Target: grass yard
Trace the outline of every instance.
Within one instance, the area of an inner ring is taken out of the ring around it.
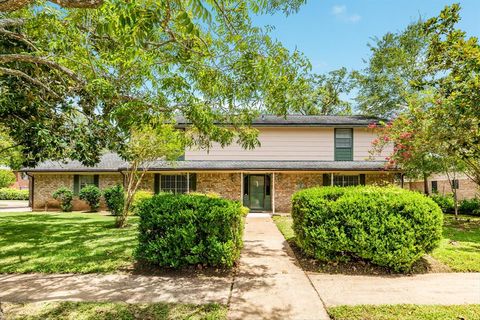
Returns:
[[[33,272],[56,273],[71,273],[111,272],[129,266],[133,264],[132,254],[137,241],[136,223],[138,217],[129,217],[130,226],[123,229],[114,228],[114,217],[102,215],[98,213],[25,213],[0,213],[0,273],[24,273]]]
[[[42,320],[44,319],[57,320],[92,320],[103,319],[108,320],[125,319],[187,319],[191,320],[202,319],[215,320],[226,319],[227,307],[216,304],[199,305],[173,304],[162,303],[146,304],[106,303],[78,302],[51,302],[49,303],[36,303],[20,304],[2,303],[6,319]]]
[[[368,305],[362,305],[360,306],[343,306],[328,308],[328,313],[333,320],[395,320],[399,319],[406,320],[447,320],[458,319],[469,320],[480,319],[480,305],[463,305],[449,306],[427,305],[382,305],[378,306]]]
[[[432,252],[431,256],[435,259],[429,258],[425,263],[421,261],[412,273],[419,273],[428,272],[429,268],[434,268],[437,272],[446,270],[442,270],[443,264],[454,271],[461,272],[480,272],[480,218],[471,216],[459,216],[459,220],[455,220],[453,215],[445,215],[443,233],[444,238],[441,242],[439,247]],[[298,257],[302,266],[310,271],[314,271],[350,273],[363,274],[380,274],[386,272],[381,268],[376,268],[367,264],[356,265],[346,264],[332,265],[324,263],[313,263],[311,259],[302,259],[301,254],[296,257]],[[292,218],[288,216],[273,216],[274,221],[286,240],[293,244],[294,236],[292,228]],[[292,246],[295,252],[299,254],[299,249],[295,250],[295,245]]]
[[[463,272],[480,272],[480,217],[468,216],[460,215],[458,220],[455,220],[453,215],[445,215],[443,233],[444,238],[441,243],[439,248],[435,249],[432,254],[434,258],[447,265],[454,271]]]

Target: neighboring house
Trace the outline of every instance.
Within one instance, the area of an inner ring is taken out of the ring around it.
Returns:
[[[159,161],[150,167],[141,187],[156,193],[161,191],[180,193],[194,191],[204,193],[216,193],[223,197],[240,201],[254,211],[277,212],[291,212],[291,197],[295,191],[308,187],[336,185],[343,186],[366,184],[384,184],[393,182],[397,172],[385,169],[385,157],[392,150],[387,150],[376,159],[370,159],[369,149],[376,134],[367,126],[379,120],[357,116],[289,116],[285,118],[273,116],[263,116],[252,123],[259,132],[259,140],[261,145],[253,150],[245,150],[235,144],[222,148],[216,143],[208,150],[185,150],[184,160],[171,163]],[[127,163],[114,154],[105,154],[97,166],[91,168],[83,166],[77,161],[63,163],[50,161],[39,164],[36,168],[24,169],[31,178],[31,203],[34,210],[43,210],[57,207],[58,203],[51,198],[52,193],[61,186],[70,187],[77,195],[81,188],[89,184],[94,184],[103,189],[123,182],[123,173],[127,168]],[[86,210],[86,204],[75,198],[74,210]],[[177,124],[181,128],[189,125],[181,121]]]
[[[479,186],[464,174],[460,173],[457,173],[454,180],[451,176],[451,183],[447,176],[443,174],[437,174],[433,175],[427,179],[428,185],[428,193],[434,193],[436,192],[444,195],[453,193],[452,187],[457,190],[457,195],[459,200],[474,198],[480,196],[480,191]],[[411,180],[405,182],[405,187],[414,190],[424,193],[424,182],[419,180]]]
[[[0,165],[0,170],[12,170],[12,171],[15,176],[15,182],[10,186],[8,187],[16,189],[25,190],[29,189],[29,180],[27,175],[23,172],[18,171],[14,171],[9,167]]]

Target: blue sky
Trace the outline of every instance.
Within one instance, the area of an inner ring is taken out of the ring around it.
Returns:
[[[364,64],[361,60],[369,57],[367,44],[373,36],[381,36],[387,32],[403,30],[407,25],[420,17],[427,18],[438,15],[441,10],[445,5],[453,3],[460,3],[462,20],[458,26],[464,30],[471,36],[480,37],[480,0],[449,1],[441,0],[341,0],[334,1],[326,0],[307,0],[307,4],[302,7],[300,11],[287,17],[282,14],[258,16],[254,18],[254,23],[259,26],[270,25],[276,28],[270,35],[279,40],[288,48],[292,50],[296,48],[309,58],[312,64],[314,72],[323,73],[345,66],[350,70],[363,68]]]

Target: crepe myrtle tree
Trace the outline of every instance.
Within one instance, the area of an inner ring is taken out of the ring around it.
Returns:
[[[251,134],[245,135],[248,125],[258,114],[259,106],[270,113],[283,114],[300,104],[298,97],[309,82],[305,80],[311,64],[298,52],[290,52],[278,42],[270,38],[266,30],[252,25],[250,15],[254,13],[294,12],[305,1],[295,0],[266,1],[240,0],[231,1],[217,0],[143,0],[135,1],[106,0],[91,9],[72,9],[70,5],[77,1],[55,1],[60,7],[49,2],[13,1],[1,2],[19,5],[8,12],[0,14],[0,125],[5,127],[14,145],[20,146],[24,161],[23,165],[32,166],[46,159],[59,160],[67,158],[81,161],[84,165],[93,165],[98,162],[101,152],[106,149],[122,153],[127,146],[126,142],[134,128],[159,117],[168,118],[181,114],[199,134],[191,141],[206,149],[212,142],[227,144],[238,138],[242,144],[252,145]]]
[[[123,155],[128,162],[128,169],[123,173],[125,177],[125,199],[123,209],[120,215],[116,216],[116,226],[120,228],[124,227],[127,223],[128,216],[134,195],[141,185],[144,177],[150,167],[155,163],[159,161],[173,161],[183,154],[185,146],[185,137],[182,131],[177,130],[172,124],[161,122],[153,124],[147,124],[132,130]]]

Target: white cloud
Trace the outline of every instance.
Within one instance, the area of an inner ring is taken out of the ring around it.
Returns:
[[[331,12],[338,20],[349,23],[355,23],[361,20],[361,16],[359,14],[355,13],[352,14],[348,12],[347,7],[344,5],[335,5],[334,7],[333,5]]]

